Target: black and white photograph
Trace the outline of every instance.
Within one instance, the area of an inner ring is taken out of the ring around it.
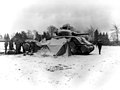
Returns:
[[[0,0],[0,90],[120,90],[120,29],[120,0]]]

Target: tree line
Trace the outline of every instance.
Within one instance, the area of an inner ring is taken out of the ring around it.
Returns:
[[[49,40],[53,37],[55,33],[54,33],[55,31],[64,29],[73,31],[79,33],[81,32],[79,31],[77,31],[74,27],[69,24],[65,24],[61,27],[60,28],[59,30],[57,27],[56,27],[52,25],[50,25],[47,29],[47,31],[45,31],[41,34],[36,30],[31,31],[31,30],[26,31],[16,32],[12,38],[11,36],[11,39],[10,38],[9,34],[5,34],[4,37],[5,40],[9,40],[14,40],[15,38],[17,39],[21,39],[23,41],[27,39],[33,39],[39,41],[39,42],[44,39]],[[100,40],[102,41],[104,45],[116,45],[114,44],[118,45],[119,41],[118,36],[119,31],[117,26],[114,26],[114,31],[116,31],[111,34],[111,35],[113,39],[113,41],[110,41],[109,36],[107,32],[100,32],[100,30],[98,28],[96,29],[91,26],[91,27],[87,29],[84,33],[89,33],[87,34],[89,35],[84,37],[91,42],[91,43],[96,44],[97,41]]]

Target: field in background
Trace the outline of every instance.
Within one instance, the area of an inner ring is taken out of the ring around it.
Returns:
[[[0,52],[4,52],[4,42],[0,42]]]

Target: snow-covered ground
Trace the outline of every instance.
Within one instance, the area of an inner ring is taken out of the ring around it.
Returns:
[[[51,56],[45,57],[41,56],[41,52],[38,52],[31,56],[15,55],[0,55],[0,90],[67,90],[65,89],[72,90],[120,90],[120,84],[119,86],[120,80],[120,46],[104,46],[102,50],[102,54],[100,55],[99,56],[97,48],[89,55],[79,55],[67,57],[68,56],[62,56],[55,58]]]

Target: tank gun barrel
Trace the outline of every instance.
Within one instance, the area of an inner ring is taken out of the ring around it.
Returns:
[[[85,35],[90,35],[87,33],[80,33],[76,34],[76,36]]]
[[[90,35],[86,33],[82,33],[84,34],[79,34],[67,36],[55,36],[52,38],[69,38],[76,37],[80,37],[82,35]]]

